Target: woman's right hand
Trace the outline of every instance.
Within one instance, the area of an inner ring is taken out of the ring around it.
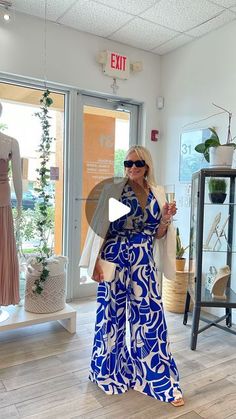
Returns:
[[[104,278],[104,276],[103,271],[99,262],[99,259],[97,259],[94,269],[92,277],[93,280],[99,283],[103,282]]]

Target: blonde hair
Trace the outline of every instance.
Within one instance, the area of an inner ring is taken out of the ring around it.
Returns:
[[[148,166],[147,171],[145,177],[145,178],[150,186],[151,185],[155,186],[156,184],[155,176],[154,174],[153,161],[150,153],[148,149],[142,146],[138,145],[133,145],[135,146],[131,146],[126,153],[125,158],[126,159],[131,152],[136,152],[136,153],[140,160],[145,160],[146,165]]]

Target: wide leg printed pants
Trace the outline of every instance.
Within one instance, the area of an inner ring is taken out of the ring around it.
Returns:
[[[113,261],[118,264],[113,282],[104,282],[99,284],[97,294],[97,310],[94,341],[89,378],[108,394],[116,394],[123,393],[131,388],[165,402],[170,402],[182,397],[182,392],[179,386],[179,374],[175,362],[171,353],[161,298],[158,291],[157,272],[152,253],[152,237],[142,234],[136,234],[129,237],[108,240],[102,252],[102,257]],[[130,349],[128,349],[126,341],[126,314],[127,312],[130,326]]]

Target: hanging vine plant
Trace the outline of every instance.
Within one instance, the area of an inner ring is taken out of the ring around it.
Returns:
[[[48,247],[48,239],[47,232],[48,228],[44,228],[48,225],[48,206],[51,195],[48,193],[50,182],[50,171],[48,167],[51,151],[51,145],[54,138],[50,136],[50,123],[49,108],[54,103],[50,95],[51,92],[47,89],[40,100],[41,107],[39,112],[35,113],[35,116],[39,118],[42,130],[41,138],[38,150],[40,154],[39,159],[40,163],[40,167],[36,170],[38,174],[37,177],[37,185],[34,189],[38,196],[39,203],[38,206],[39,207],[38,216],[36,222],[36,227],[39,238],[39,243],[37,260],[42,266],[41,275],[34,281],[33,292],[36,294],[41,294],[43,290],[43,285],[49,275],[49,271],[47,268],[47,260],[52,254],[52,249]]]

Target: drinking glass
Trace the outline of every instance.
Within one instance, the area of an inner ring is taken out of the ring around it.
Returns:
[[[166,196],[166,200],[169,204],[173,202],[175,199],[175,185],[173,184],[167,184],[169,185],[164,185],[165,194]],[[176,221],[176,219],[172,217],[171,216],[172,220],[172,221]]]
[[[170,185],[165,185],[164,188],[167,202],[170,203],[172,203],[175,199],[175,185],[173,184],[168,184]]]

